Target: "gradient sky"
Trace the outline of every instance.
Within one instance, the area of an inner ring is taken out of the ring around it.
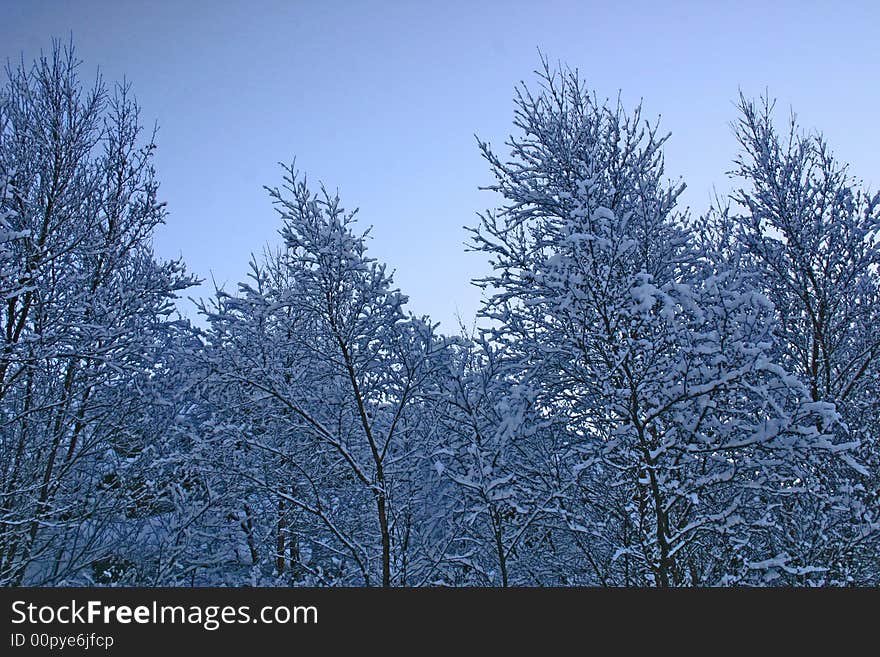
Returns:
[[[699,214],[709,205],[713,187],[724,194],[736,146],[729,126],[739,88],[752,97],[767,91],[778,100],[780,121],[794,108],[804,129],[823,131],[837,155],[874,190],[880,182],[877,71],[880,63],[879,2],[741,1],[728,2],[507,2],[207,1],[171,2],[2,0],[0,57],[29,61],[51,46],[51,38],[72,36],[87,80],[99,66],[107,82],[128,76],[147,122],[160,124],[156,165],[170,216],[155,238],[155,249],[162,257],[184,256],[191,270],[208,280],[194,295],[210,294],[212,277],[231,291],[244,276],[250,254],[278,241],[279,220],[262,186],[282,183],[278,162],[296,160],[298,168],[339,191],[346,207],[360,207],[360,222],[373,227],[370,252],[396,270],[396,282],[410,298],[409,310],[434,317],[446,332],[456,331],[456,313],[470,324],[479,304],[479,292],[468,281],[487,271],[483,256],[464,252],[465,226],[475,224],[475,212],[495,204],[494,196],[477,188],[492,181],[475,145],[474,133],[500,147],[511,129],[514,84],[533,81],[539,48],[552,60],[575,66],[601,98],[621,95],[627,107],[644,98],[644,117],[661,117],[661,129],[673,133],[666,149],[667,174],[688,184],[683,203]],[[184,313],[193,316],[192,305],[182,304]]]

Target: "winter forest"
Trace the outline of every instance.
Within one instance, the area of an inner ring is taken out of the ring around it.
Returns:
[[[538,72],[514,90],[512,134],[501,149],[477,140],[499,207],[463,220],[462,247],[482,254],[485,267],[472,273],[486,300],[472,328],[444,336],[430,318],[411,315],[387,265],[370,257],[368,227],[349,200],[308,178],[297,161],[265,184],[279,227],[274,246],[251,259],[248,279],[199,303],[200,322],[190,322],[175,307],[197,282],[181,261],[161,261],[152,250],[152,233],[167,217],[153,158],[156,134],[145,128],[129,83],[89,82],[71,46],[56,44],[40,60],[7,66],[0,99],[0,583],[6,586],[110,585],[163,586],[877,586],[880,576],[880,195],[866,190],[818,134],[807,133],[766,98],[739,97],[732,123],[740,148],[730,170],[736,191],[700,212],[687,212],[676,203],[684,187],[665,176],[663,151],[668,135],[639,108],[599,100],[575,69],[538,59]]]

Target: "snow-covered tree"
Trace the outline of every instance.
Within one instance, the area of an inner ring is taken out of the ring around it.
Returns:
[[[821,553],[840,581],[876,582],[880,496],[880,319],[880,194],[869,194],[834,158],[822,136],[802,134],[792,114],[785,134],[779,134],[773,122],[773,104],[766,98],[757,104],[741,96],[735,132],[741,147],[733,174],[741,184],[732,196],[734,209],[715,213],[708,240],[721,247],[722,258],[740,260],[752,273],[752,282],[773,304],[777,324],[774,356],[780,364],[806,382],[811,400],[833,403],[844,421],[847,440],[857,443],[841,473],[834,467],[817,474],[840,493],[829,508],[802,509],[808,529],[799,541],[813,553]]]
[[[494,272],[478,281],[492,292],[482,315],[496,324],[495,339],[520,360],[521,380],[536,387],[542,414],[564,418],[567,430],[566,448],[559,454],[576,488],[561,510],[597,583],[638,585],[711,584],[772,580],[783,574],[805,575],[826,568],[824,563],[806,563],[777,549],[777,535],[790,530],[783,501],[794,496],[827,498],[829,491],[812,481],[813,472],[840,447],[828,433],[836,417],[831,406],[810,398],[800,382],[773,362],[773,306],[734,271],[717,270],[696,245],[674,205],[682,187],[663,182],[662,137],[656,127],[642,122],[639,108],[630,116],[621,107],[597,103],[574,71],[553,72],[545,62],[538,95],[522,87],[517,93],[515,123],[521,134],[509,140],[510,158],[503,161],[485,142],[480,145],[497,181],[487,189],[500,193],[507,204],[487,214],[472,232],[474,248],[487,252]]]
[[[152,231],[166,216],[151,163],[155,144],[143,137],[138,108],[126,83],[108,92],[100,78],[89,88],[80,82],[74,49],[55,43],[51,54],[42,57],[30,68],[9,68],[0,106],[0,169],[8,187],[0,209],[4,221],[2,345],[0,356],[0,469],[3,483],[0,504],[0,581],[9,584],[46,584],[85,580],[107,569],[101,563],[112,561],[132,492],[115,483],[126,479],[141,465],[144,446],[153,436],[136,435],[127,420],[143,406],[135,382],[149,372],[173,322],[171,316],[176,293],[192,284],[180,262],[158,262],[150,246]]]
[[[457,339],[448,346],[450,356],[439,387],[436,403],[439,428],[443,438],[433,455],[434,468],[441,477],[442,508],[451,529],[445,551],[444,583],[460,585],[539,585],[548,582],[545,565],[552,548],[544,543],[554,523],[562,480],[555,468],[554,433],[551,429],[552,420],[544,421],[535,415],[534,397],[529,388],[516,382],[516,372],[499,349],[482,336],[474,339]]]
[[[432,429],[423,422],[420,401],[432,383],[435,356],[443,346],[427,321],[404,315],[405,297],[395,288],[385,267],[366,255],[366,234],[354,232],[355,213],[343,210],[338,196],[312,191],[304,178],[288,167],[283,190],[269,190],[282,218],[284,249],[253,265],[252,282],[241,285],[238,297],[220,293],[216,309],[207,311],[211,327],[208,354],[217,384],[225,393],[238,388],[237,402],[213,432],[225,445],[223,466],[272,500],[278,510],[273,555],[278,575],[283,571],[284,548],[293,540],[309,551],[312,573],[325,582],[395,585],[418,579],[414,524],[428,509],[419,508],[420,468],[427,467],[423,442]],[[242,450],[259,455],[260,468],[251,457],[238,456]],[[294,529],[292,515],[308,524]]]

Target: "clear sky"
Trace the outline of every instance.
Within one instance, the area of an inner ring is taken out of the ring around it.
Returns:
[[[360,222],[374,226],[370,252],[396,270],[396,282],[410,298],[409,310],[441,321],[443,330],[455,331],[457,311],[468,324],[479,306],[479,292],[468,283],[487,269],[482,255],[464,252],[465,226],[475,224],[475,212],[495,204],[494,196],[477,188],[492,181],[475,145],[474,133],[500,147],[511,129],[513,86],[520,80],[532,81],[539,47],[552,60],[575,66],[600,97],[621,97],[630,106],[643,97],[645,117],[661,116],[661,128],[673,133],[666,150],[667,173],[688,183],[683,202],[699,214],[709,205],[713,187],[725,193],[735,145],[729,125],[739,87],[753,97],[767,90],[777,99],[780,119],[793,107],[805,129],[823,131],[838,156],[874,189],[880,184],[877,73],[880,62],[879,3],[746,0],[694,2],[489,1],[251,1],[1,0],[0,57],[30,61],[56,37],[72,35],[87,78],[99,67],[109,82],[127,75],[141,104],[145,123],[159,122],[157,169],[170,216],[155,238],[156,251],[165,258],[182,254],[194,273],[232,289],[245,274],[249,254],[277,241],[278,218],[262,185],[281,185],[280,161],[295,161],[311,178],[338,189],[347,207],[360,207]]]

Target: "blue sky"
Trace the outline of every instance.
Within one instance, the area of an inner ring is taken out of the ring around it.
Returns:
[[[487,270],[482,255],[464,252],[465,226],[475,224],[475,212],[495,204],[495,197],[476,188],[492,181],[475,145],[474,133],[500,148],[511,127],[514,84],[533,81],[538,47],[552,60],[575,66],[600,97],[621,96],[629,107],[644,98],[644,114],[673,134],[666,150],[667,174],[688,183],[683,202],[699,214],[708,206],[714,185],[721,194],[730,188],[726,174],[737,149],[729,126],[739,88],[752,97],[767,91],[778,100],[780,120],[794,107],[804,128],[823,131],[837,155],[874,190],[880,184],[877,69],[880,62],[877,27],[880,12],[874,2],[551,2],[355,2],[269,2],[170,2],[5,0],[0,34],[1,56],[30,61],[56,37],[72,35],[87,78],[99,67],[108,81],[129,77],[147,124],[160,123],[156,163],[170,217],[154,238],[156,250],[163,257],[183,255],[191,270],[209,281],[197,294],[209,294],[211,277],[231,290],[245,274],[250,253],[277,242],[279,221],[262,186],[282,183],[278,162],[296,159],[298,168],[339,191],[347,207],[360,207],[360,222],[373,227],[370,253],[390,264],[413,312],[430,315],[454,332],[457,312],[469,324],[479,305],[479,293],[468,281]]]

